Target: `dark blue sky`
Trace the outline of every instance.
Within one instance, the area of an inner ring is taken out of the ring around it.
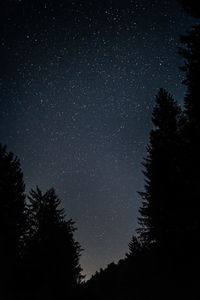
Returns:
[[[52,1],[10,0],[1,2],[0,19],[0,55],[1,59],[0,76],[0,142],[7,145],[20,158],[28,191],[37,185],[44,190],[53,186],[62,200],[68,218],[73,218],[78,228],[76,237],[84,249],[81,261],[85,273],[89,276],[101,267],[105,267],[110,262],[123,257],[128,248],[128,243],[137,226],[138,208],[140,201],[137,191],[143,189],[143,179],[141,163],[144,156],[151,124],[151,114],[155,94],[160,87],[168,89],[181,104],[185,90],[181,84],[182,75],[178,68],[181,64],[181,59],[177,53],[179,42],[179,35],[184,33],[191,25],[191,19],[183,13],[176,1],[160,1],[156,0],[124,1]]]

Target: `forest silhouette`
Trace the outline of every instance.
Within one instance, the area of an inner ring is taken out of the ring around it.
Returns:
[[[161,88],[155,98],[155,104],[152,115],[152,127],[147,148],[147,155],[142,164],[145,181],[144,190],[139,192],[141,199],[138,221],[138,229],[129,244],[129,250],[125,257],[117,263],[111,263],[103,270],[98,271],[85,283],[79,261],[82,249],[79,243],[74,238],[75,224],[72,219],[67,220],[61,202],[53,188],[43,193],[37,186],[26,198],[25,191],[25,185],[19,159],[4,146],[0,144],[0,299],[6,300],[15,299],[143,299],[200,299],[199,284],[200,250],[200,220],[199,213],[200,191],[200,110],[199,88],[200,82],[200,25],[194,25],[186,35],[181,37],[182,46],[179,51],[184,60],[184,64],[180,68],[185,74],[184,83],[186,87],[184,106],[180,107],[169,92]],[[182,4],[186,11],[196,18],[200,19],[200,10],[196,1],[182,0]]]

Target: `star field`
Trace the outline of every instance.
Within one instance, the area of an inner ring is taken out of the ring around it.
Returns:
[[[81,244],[84,250],[81,261],[84,272],[89,276],[101,267],[105,267],[108,262],[122,258],[127,250],[128,243],[137,226],[137,213],[140,202],[137,191],[143,189],[143,179],[141,163],[145,154],[149,131],[151,127],[151,113],[155,94],[160,87],[164,87],[174,94],[175,98],[181,103],[184,91],[181,84],[182,75],[178,68],[181,64],[181,59],[177,53],[179,42],[179,35],[184,33],[191,24],[190,18],[183,13],[176,1],[109,1],[17,1],[12,0],[1,3],[0,55],[1,59],[0,78],[0,142],[7,144],[9,149],[19,156],[24,173],[27,191],[37,185],[44,190],[53,186],[62,200],[68,218],[73,218],[77,226],[76,238]]]

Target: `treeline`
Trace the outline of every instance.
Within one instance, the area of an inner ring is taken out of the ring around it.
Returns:
[[[186,94],[182,110],[177,104],[172,95],[163,89],[158,92],[152,116],[153,127],[150,133],[147,155],[143,163],[145,182],[144,191],[140,192],[142,201],[139,213],[139,228],[129,244],[129,250],[125,258],[116,264],[112,263],[104,270],[100,270],[87,283],[82,283],[81,268],[79,262],[81,251],[79,243],[74,240],[73,233],[75,229],[72,219],[67,221],[59,199],[53,188],[44,193],[39,188],[33,189],[26,198],[23,176],[18,159],[4,147],[0,146],[0,277],[0,299],[80,299],[178,299],[185,298],[192,299],[200,299],[199,285],[200,281],[199,271],[200,267],[200,218],[199,214],[200,192],[200,95],[199,91],[200,83],[200,25],[195,25],[187,34],[181,38],[182,46],[179,51],[184,59],[184,64],[181,68],[185,74]],[[200,11],[195,1],[182,0],[182,2],[187,11],[197,18],[200,18]]]
[[[66,221],[64,211],[54,189],[50,189],[44,194],[37,186],[36,190],[32,190],[27,198],[25,196],[25,187],[22,173],[19,161],[11,152],[7,152],[6,147],[0,146],[0,252],[0,299],[53,299],[69,297],[82,279],[79,258],[81,250],[79,243],[74,240],[73,235],[75,228],[72,219]]]
[[[129,244],[129,250],[125,259],[121,260],[116,264],[112,263],[104,270],[97,272],[83,288],[82,293],[86,299],[175,299],[200,299],[200,277],[199,273],[200,265],[200,217],[199,213],[200,203],[200,74],[200,26],[198,22],[187,34],[181,38],[182,46],[179,51],[185,61],[181,69],[185,74],[185,80],[186,92],[183,109],[178,105],[171,94],[161,88],[156,96],[152,119],[153,127],[150,133],[147,155],[143,162],[143,171],[145,179],[144,191],[139,193],[142,200],[138,218],[139,228]],[[182,3],[186,11],[196,18],[200,19],[199,1],[183,0]]]

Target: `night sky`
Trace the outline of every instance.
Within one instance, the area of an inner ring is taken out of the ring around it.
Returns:
[[[141,162],[145,154],[149,131],[151,127],[151,113],[154,101],[154,96],[160,87],[168,89],[181,104],[185,88],[181,84],[183,74],[178,69],[182,62],[177,52],[179,44],[179,35],[184,33],[193,22],[181,9],[175,1],[143,0],[101,1],[94,0],[76,1],[2,0],[0,6],[0,142],[4,144],[20,158],[26,184],[27,192],[37,185],[43,190],[54,186],[62,201],[68,218],[73,218],[78,228],[75,236],[84,250],[81,261],[84,272],[88,277],[101,267],[105,267],[110,262],[123,258],[128,249],[128,243],[137,226],[138,208],[141,201],[136,191],[143,190],[143,178]]]

